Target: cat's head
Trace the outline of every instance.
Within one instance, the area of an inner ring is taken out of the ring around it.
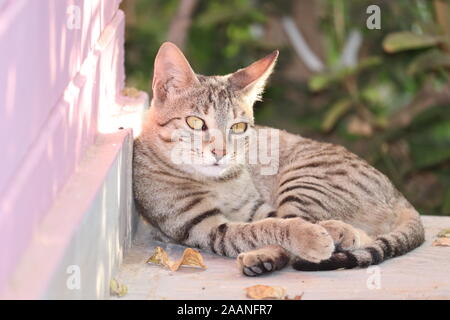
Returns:
[[[184,55],[173,43],[165,42],[160,48],[155,60],[153,83],[152,81],[153,98],[150,111],[150,118],[157,133],[156,137],[159,149],[165,151],[180,168],[207,176],[217,177],[225,174],[241,165],[246,152],[250,133],[254,128],[253,107],[254,102],[260,99],[266,82],[276,62],[278,55],[278,50],[245,68],[224,76],[205,76],[195,74]]]

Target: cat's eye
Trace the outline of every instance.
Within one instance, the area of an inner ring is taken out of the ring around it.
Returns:
[[[190,116],[186,118],[186,122],[190,128],[194,129],[195,130],[200,130],[205,131],[207,128],[205,123],[204,120],[194,116]]]
[[[237,134],[244,133],[247,129],[248,126],[247,123],[243,122],[241,122],[232,125],[231,128],[232,133]]]

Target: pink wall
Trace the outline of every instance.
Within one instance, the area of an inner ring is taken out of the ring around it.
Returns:
[[[120,0],[0,0],[0,148],[2,156],[0,170],[0,291],[5,284],[42,218],[51,206],[57,194],[76,167],[86,148],[93,142],[100,123],[107,118],[124,81],[123,50],[124,16],[118,9]],[[77,9],[81,15],[79,29],[76,24]]]

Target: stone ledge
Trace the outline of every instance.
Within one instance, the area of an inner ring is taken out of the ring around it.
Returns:
[[[441,229],[450,227],[450,217],[422,216],[426,231],[426,241],[422,246],[406,255],[392,259],[369,269],[361,269],[313,272],[301,272],[288,268],[270,275],[258,277],[245,277],[238,270],[235,260],[207,253],[203,254],[207,270],[182,268],[176,272],[171,272],[158,266],[145,263],[156,246],[161,246],[173,257],[180,257],[184,247],[177,245],[153,241],[149,227],[140,228],[135,243],[126,256],[117,278],[122,283],[128,286],[128,294],[120,299],[175,299],[179,300],[212,299],[246,299],[244,288],[259,284],[279,286],[285,287],[290,298],[303,293],[303,299],[438,299],[450,299],[450,247],[432,247],[431,243]],[[371,277],[378,271],[380,288],[369,284]]]
[[[60,299],[102,299],[109,293],[109,280],[120,264],[124,252],[130,247],[133,231],[131,173],[132,155],[132,129],[126,129],[115,133],[98,136],[95,143],[88,149],[77,170],[71,177],[38,228],[1,297],[8,299],[35,299],[39,298]],[[79,276],[80,289],[67,286],[69,276]]]

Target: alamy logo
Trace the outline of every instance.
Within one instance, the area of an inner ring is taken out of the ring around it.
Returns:
[[[377,290],[381,289],[381,271],[380,267],[376,266],[372,266],[368,267],[366,272],[370,275],[366,283],[368,289],[371,290]]]
[[[80,290],[81,288],[81,271],[79,266],[77,265],[69,265],[66,270],[66,272],[69,276],[67,278],[66,283],[66,287],[70,290]]]
[[[227,133],[225,138],[223,133],[219,130],[210,129],[207,133],[193,133],[181,129],[173,131],[170,140],[175,143],[171,151],[171,162],[177,165],[217,166],[225,168],[230,165],[247,164],[259,166],[261,175],[273,175],[278,173],[279,157],[279,129],[258,129],[260,130],[249,129],[245,134],[233,136]],[[220,150],[221,156],[218,156],[216,150]]]
[[[377,5],[371,5],[367,7],[366,12],[366,13],[371,15],[366,19],[366,25],[369,30],[380,29],[381,29],[381,10],[379,6]]]
[[[81,27],[81,9],[79,6],[75,5],[69,5],[67,9],[68,18],[67,19],[67,28],[70,30],[76,29],[80,29]]]

